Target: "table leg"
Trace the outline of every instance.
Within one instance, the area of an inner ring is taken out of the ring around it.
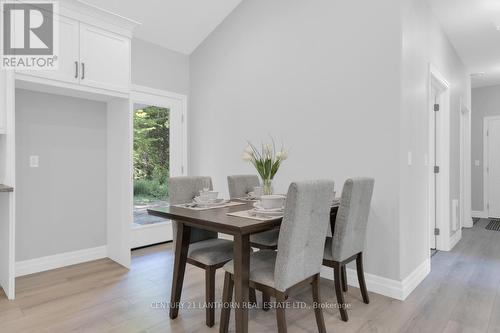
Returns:
[[[248,333],[248,315],[249,293],[249,276],[250,254],[250,248],[249,235],[236,235],[234,238],[234,275],[235,305],[235,311],[236,333]]]
[[[179,304],[181,296],[184,276],[190,240],[191,227],[187,226],[180,222],[175,222],[178,223],[177,232],[175,236],[176,240],[174,267],[172,285],[171,294],[170,311],[169,315],[171,319],[177,318],[179,309]]]

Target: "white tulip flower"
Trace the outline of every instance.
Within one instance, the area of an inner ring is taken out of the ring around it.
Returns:
[[[288,157],[288,152],[285,150],[283,150],[281,151],[276,154],[276,158],[282,161],[286,160]]]
[[[253,155],[254,151],[252,147],[249,145],[245,148],[244,152],[249,154]]]
[[[253,154],[251,154],[245,151],[242,156],[242,159],[246,161],[252,161],[253,159]]]

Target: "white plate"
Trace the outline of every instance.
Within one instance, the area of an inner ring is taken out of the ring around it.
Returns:
[[[223,205],[227,203],[227,201],[223,199],[216,199],[216,200],[212,202],[196,201],[196,198],[194,202],[195,203],[197,207],[206,208],[214,207]]]
[[[274,217],[283,216],[285,212],[281,211],[261,211],[254,209],[251,212],[256,215],[256,216],[265,218],[268,217]]]

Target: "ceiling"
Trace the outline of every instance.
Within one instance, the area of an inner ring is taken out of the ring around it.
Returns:
[[[81,1],[143,23],[134,30],[134,37],[142,39],[185,54],[190,54],[225,18],[242,0],[121,0],[84,0]]]
[[[430,5],[458,53],[467,67],[470,73],[477,73],[484,72],[484,75],[472,76],[472,86],[476,87],[500,84],[500,0],[429,0]]]

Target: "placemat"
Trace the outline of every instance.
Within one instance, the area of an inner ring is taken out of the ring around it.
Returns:
[[[173,205],[176,207],[179,207],[192,210],[201,211],[213,209],[229,207],[241,205],[245,205],[247,203],[241,202],[237,202],[229,201],[231,202],[227,202],[220,205],[208,207],[200,207],[194,206],[190,203],[186,204]]]
[[[243,211],[234,212],[230,213],[227,213],[227,215],[257,220],[262,221],[268,221],[275,220],[283,218],[283,216],[279,216],[265,217],[255,215],[249,212],[252,212],[252,210],[245,210]]]

